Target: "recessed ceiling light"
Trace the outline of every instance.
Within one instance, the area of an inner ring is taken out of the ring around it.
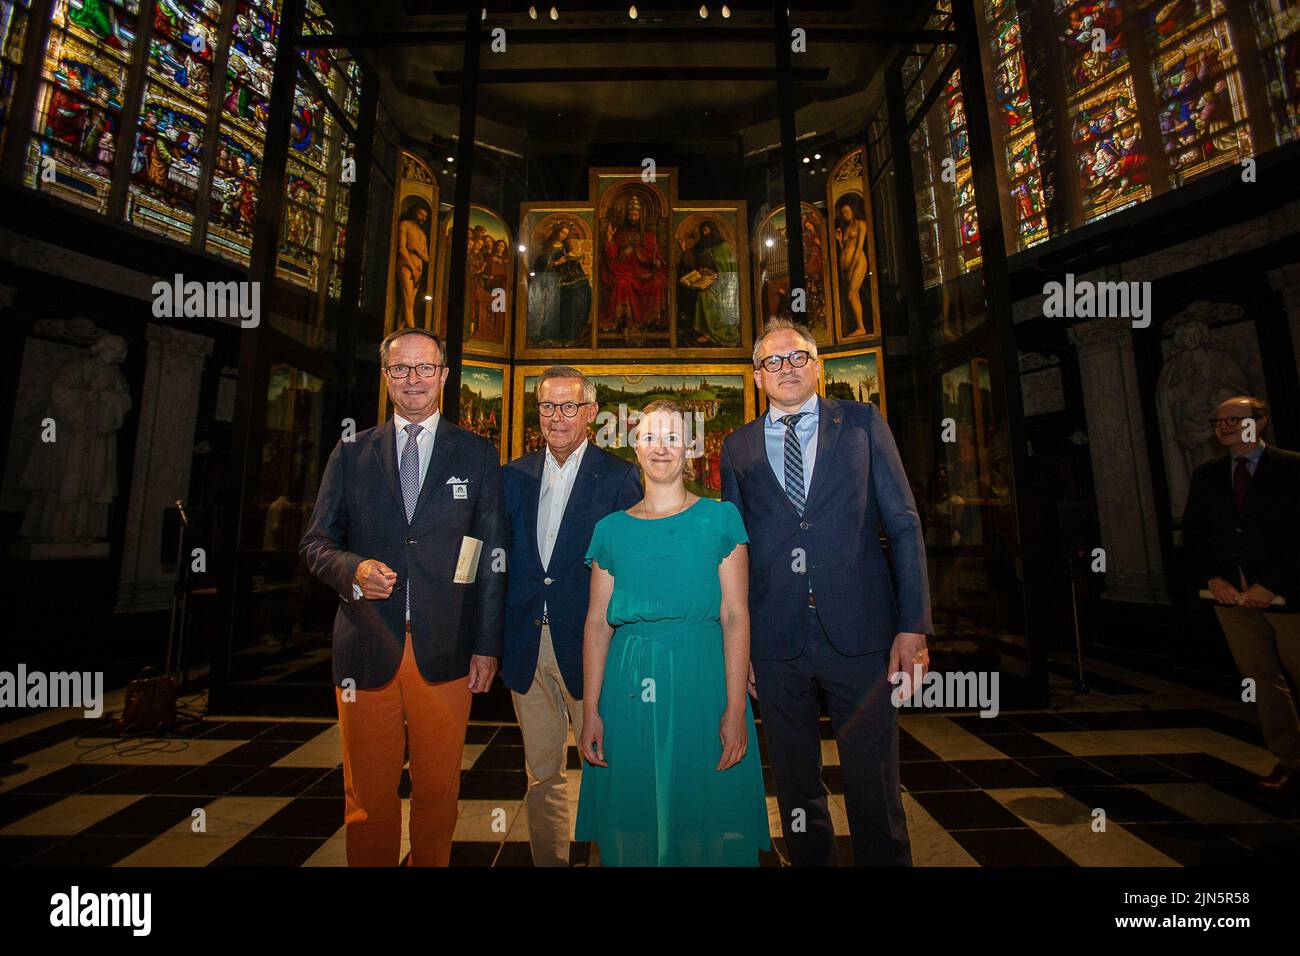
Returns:
[[[530,5],[528,12],[530,19],[537,20],[538,16],[537,11],[535,5]]]
[[[631,20],[636,20],[638,16],[638,12],[635,4],[628,7],[628,15]]]
[[[724,4],[721,9],[721,13],[724,18],[730,18],[731,14],[730,6]]]
[[[556,22],[559,18],[558,10],[556,6],[552,6],[550,9],[549,14],[551,20]]]

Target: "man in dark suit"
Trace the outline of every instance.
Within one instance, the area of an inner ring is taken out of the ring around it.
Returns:
[[[1296,715],[1300,693],[1300,455],[1264,444],[1261,436],[1268,423],[1268,406],[1262,399],[1238,395],[1219,404],[1212,421],[1219,443],[1229,451],[1227,457],[1200,465],[1192,475],[1183,522],[1184,541],[1195,583],[1213,596],[1218,617],[1241,675],[1254,681],[1259,719],[1266,746],[1278,761],[1274,772],[1258,781],[1264,791],[1300,793],[1300,718]]]
[[[379,350],[394,418],[339,442],[327,462],[309,528],[299,547],[306,568],[340,596],[333,638],[333,669],[343,754],[347,851],[349,865],[393,865],[399,861],[401,806],[398,790],[408,745],[411,777],[410,864],[447,866],[456,822],[461,759],[472,694],[488,690],[500,656],[505,562],[498,451],[489,442],[441,419],[438,400],[448,373],[442,339],[422,329],[403,327],[386,336]]]
[[[542,373],[536,391],[539,421],[546,448],[514,460],[503,470],[503,491],[509,531],[508,568],[502,677],[511,692],[522,734],[529,781],[526,806],[532,855],[535,866],[568,866],[570,823],[565,774],[569,725],[578,740],[582,725],[582,647],[591,573],[583,563],[596,521],[615,511],[628,509],[643,497],[636,464],[593,446],[588,431],[597,414],[595,386],[576,369],[556,365]]]
[[[761,707],[762,729],[774,774],[787,850],[794,865],[834,865],[835,841],[822,779],[819,690],[825,694],[840,757],[846,806],[856,865],[911,865],[911,853],[899,784],[898,721],[889,686],[902,671],[910,681],[928,666],[926,635],[932,633],[924,548],[919,517],[892,435],[875,405],[819,398],[817,344],[805,330],[786,320],[772,320],[754,347],[755,381],[768,397],[769,412],[726,437],[722,459],[723,497],[739,507],[750,538],[751,690]],[[895,584],[878,538],[882,526],[890,542]]]

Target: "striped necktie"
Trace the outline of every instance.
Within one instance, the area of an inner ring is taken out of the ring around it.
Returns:
[[[796,424],[806,413],[784,415],[779,421],[786,426],[784,441],[784,475],[785,491],[799,514],[802,515],[806,504],[804,481],[803,456],[799,438],[795,429]]]

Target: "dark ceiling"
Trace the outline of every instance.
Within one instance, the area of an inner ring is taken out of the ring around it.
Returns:
[[[638,2],[638,20],[628,18],[628,3],[556,2],[560,19],[549,20],[550,0],[538,2],[538,20],[529,19],[527,0],[489,3],[482,30],[505,29],[505,51],[481,47],[477,137],[505,147],[560,145],[576,137],[593,142],[643,141],[683,143],[753,137],[755,130],[776,125],[777,101],[771,3],[730,3],[731,18],[721,17],[721,0],[705,0],[711,16],[700,19],[698,2]],[[422,0],[372,0],[364,5],[334,4],[339,32],[366,35],[352,45],[384,74],[387,104],[408,136],[453,135],[461,102],[462,46],[455,34],[464,27],[465,4]],[[885,33],[918,27],[926,5],[910,0],[890,3],[844,0],[819,0],[813,10],[792,7],[791,25],[808,29],[808,52],[793,54],[795,106],[801,111],[799,134],[822,122],[815,117],[849,96],[860,102],[887,57],[901,48]],[[417,44],[396,35],[411,31],[426,31]]]

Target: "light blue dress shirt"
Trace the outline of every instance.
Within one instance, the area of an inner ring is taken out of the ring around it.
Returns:
[[[810,488],[817,447],[819,416],[818,395],[814,393],[799,409],[804,415],[794,426],[802,451],[804,479],[804,492],[806,497]],[[784,458],[784,445],[787,428],[780,420],[785,414],[769,403],[768,412],[764,419],[764,435],[767,458],[779,485],[785,489]]]

